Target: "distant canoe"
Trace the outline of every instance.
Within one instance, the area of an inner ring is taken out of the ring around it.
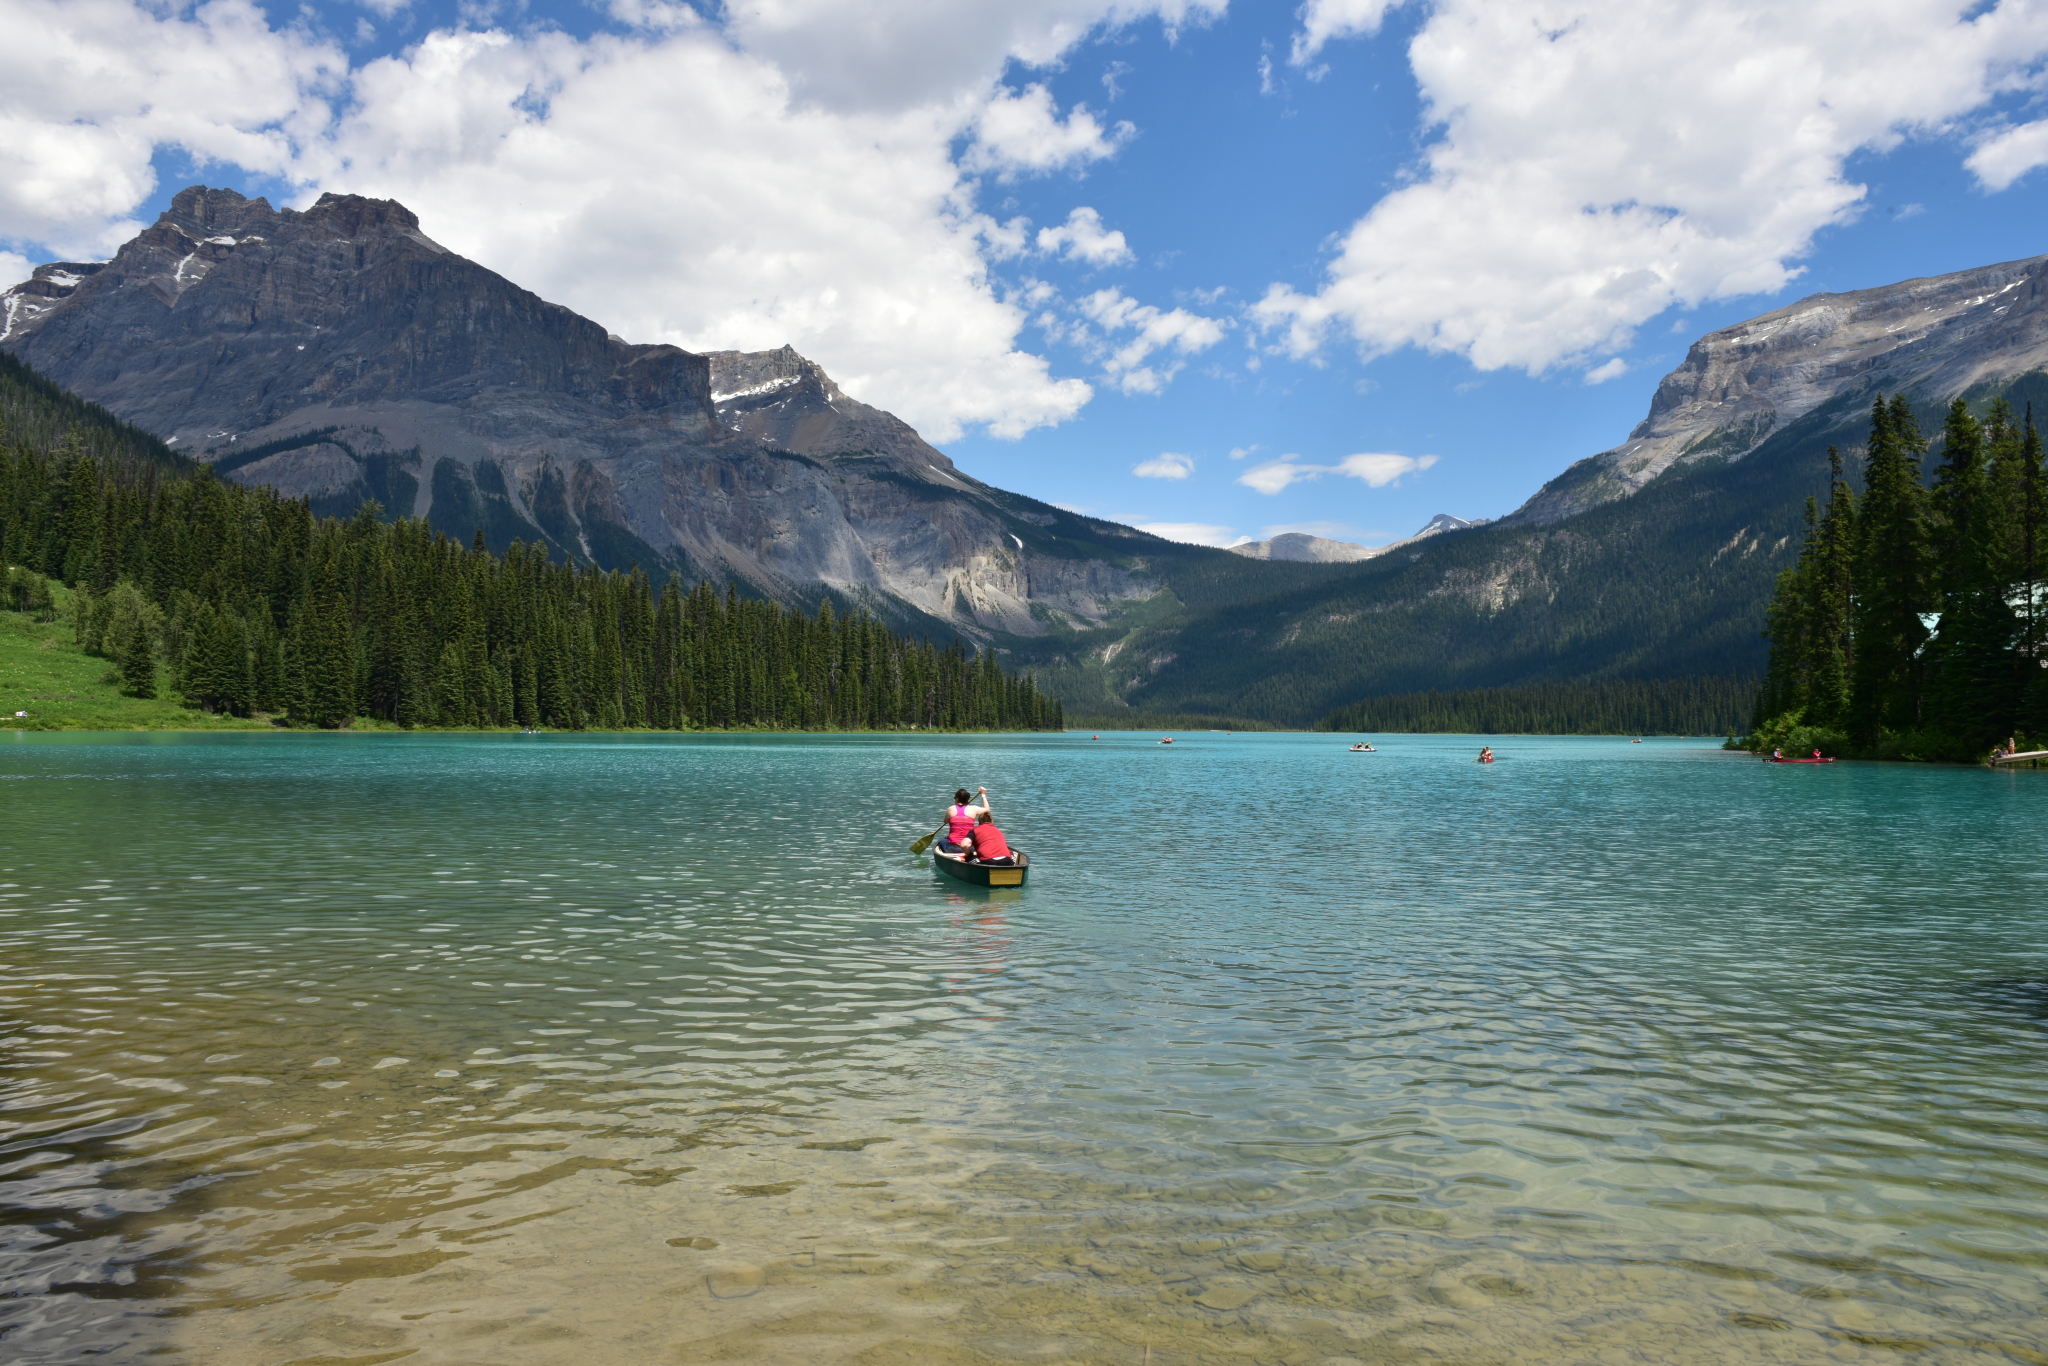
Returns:
[[[1766,762],[1785,764],[1819,764],[1836,762],[1833,757],[1822,757],[1820,758],[1767,758]]]
[[[933,859],[935,870],[966,883],[992,887],[1018,887],[1026,883],[1029,867],[1029,856],[1019,850],[1016,855],[1019,862],[1014,866],[994,866],[966,861],[963,857],[934,852]]]

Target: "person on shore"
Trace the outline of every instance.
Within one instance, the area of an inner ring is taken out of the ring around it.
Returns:
[[[956,789],[954,803],[948,807],[945,815],[947,834],[938,842],[937,851],[950,854],[965,854],[971,849],[972,835],[978,817],[988,819],[989,811],[985,787],[980,787],[976,794],[980,799],[979,805],[970,804],[970,796],[965,788]]]
[[[1002,832],[995,826],[991,812],[985,807],[979,811],[971,836],[971,861],[981,864],[999,866],[1014,866],[1016,861]]]

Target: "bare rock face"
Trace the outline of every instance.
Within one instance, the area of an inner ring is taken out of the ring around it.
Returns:
[[[1284,533],[1264,541],[1248,542],[1227,547],[1231,552],[1252,559],[1321,563],[1347,563],[1369,559],[1381,553],[1380,549],[1359,544],[1318,537],[1302,533]]]
[[[694,354],[669,345],[633,345],[432,242],[410,211],[396,202],[326,194],[308,211],[281,210],[226,190],[191,187],[108,263],[51,263],[0,297],[0,346],[58,383],[157,433],[227,477],[310,498],[319,512],[346,515],[373,498],[392,515],[417,515],[466,542],[479,529],[495,548],[521,538],[585,562],[740,579],[771,597],[803,601],[828,587],[902,620],[921,614],[977,634],[1040,634],[1057,621],[1083,626],[1157,590],[1143,558],[1166,543],[986,486],[964,475],[899,419],[847,397],[818,366],[793,352]]]
[[[1420,530],[1409,537],[1377,547],[1317,537],[1301,533],[1285,533],[1264,541],[1250,542],[1228,547],[1231,552],[1252,559],[1321,563],[1348,563],[1367,560],[1443,532],[1468,529],[1486,524],[1487,519],[1467,520],[1439,513]]]
[[[1674,464],[1716,456],[1739,460],[1781,427],[1847,390],[1879,385],[1932,398],[1948,398],[1976,384],[2002,380],[2048,366],[2048,256],[1847,293],[1819,294],[1700,339],[1660,385],[1648,416],[1621,446],[1575,463],[1504,521],[1513,524],[1544,524],[1634,492]]]

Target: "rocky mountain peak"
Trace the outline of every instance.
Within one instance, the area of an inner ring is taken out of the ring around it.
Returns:
[[[1248,542],[1228,547],[1231,552],[1248,558],[1298,562],[1347,563],[1367,560],[1443,532],[1469,529],[1487,524],[1486,519],[1466,520],[1447,514],[1438,514],[1415,534],[1378,547],[1298,533],[1284,533],[1264,541]]]
[[[804,386],[828,403],[845,397],[822,367],[800,355],[792,346],[786,344],[778,349],[764,352],[716,351],[705,354],[710,367],[713,401],[722,405],[785,393],[794,386]]]
[[[1692,344],[1684,362],[1660,382],[1647,417],[1622,445],[1574,464],[1507,519],[1516,523],[1545,523],[1634,492],[1674,464],[1714,457],[1740,460],[1778,429],[1847,391],[1879,387],[1909,390],[1921,398],[1944,399],[1982,382],[2004,379],[2048,366],[2048,255],[1847,293],[1822,293],[1705,336]]]
[[[1227,547],[1231,552],[1250,559],[1319,563],[1347,563],[1365,560],[1380,554],[1380,550],[1360,544],[1325,538],[1297,532],[1281,534],[1262,541],[1246,542]]]
[[[195,185],[180,192],[165,213],[98,269],[74,268],[8,292],[2,344],[48,375],[90,373],[94,399],[192,450],[244,439],[311,405],[363,406],[411,398],[464,404],[498,391],[556,392],[604,410],[685,426],[701,436],[715,431],[706,362],[673,346],[633,346],[611,339],[602,328],[450,252],[421,233],[416,215],[395,201],[329,194],[302,213],[228,191]]]
[[[819,365],[791,349],[699,355],[669,345],[635,345],[430,240],[411,211],[395,201],[329,194],[301,213],[223,189],[192,185],[107,263],[52,263],[0,296],[0,346],[56,382],[175,443],[228,477],[308,498],[317,511],[345,516],[372,498],[390,514],[418,516],[465,543],[478,531],[498,549],[518,538],[582,562],[739,580],[769,597],[808,602],[827,589],[903,621],[944,622],[971,633],[1043,634],[1055,622],[1090,622],[1155,591],[1133,550],[1165,543],[994,489],[965,476],[903,420],[848,396]],[[1106,537],[1122,543],[1106,556],[1089,548]]]

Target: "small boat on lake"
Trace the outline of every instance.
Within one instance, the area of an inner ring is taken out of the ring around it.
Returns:
[[[981,886],[998,887],[1019,887],[1025,885],[1029,867],[1029,856],[1020,850],[1015,852],[1017,863],[1013,866],[985,864],[968,860],[961,856],[942,853],[935,850],[933,854],[934,869],[963,882]]]
[[[1788,757],[1767,757],[1766,762],[1785,764],[1822,764],[1835,762],[1834,757],[1810,757],[1806,758]]]

